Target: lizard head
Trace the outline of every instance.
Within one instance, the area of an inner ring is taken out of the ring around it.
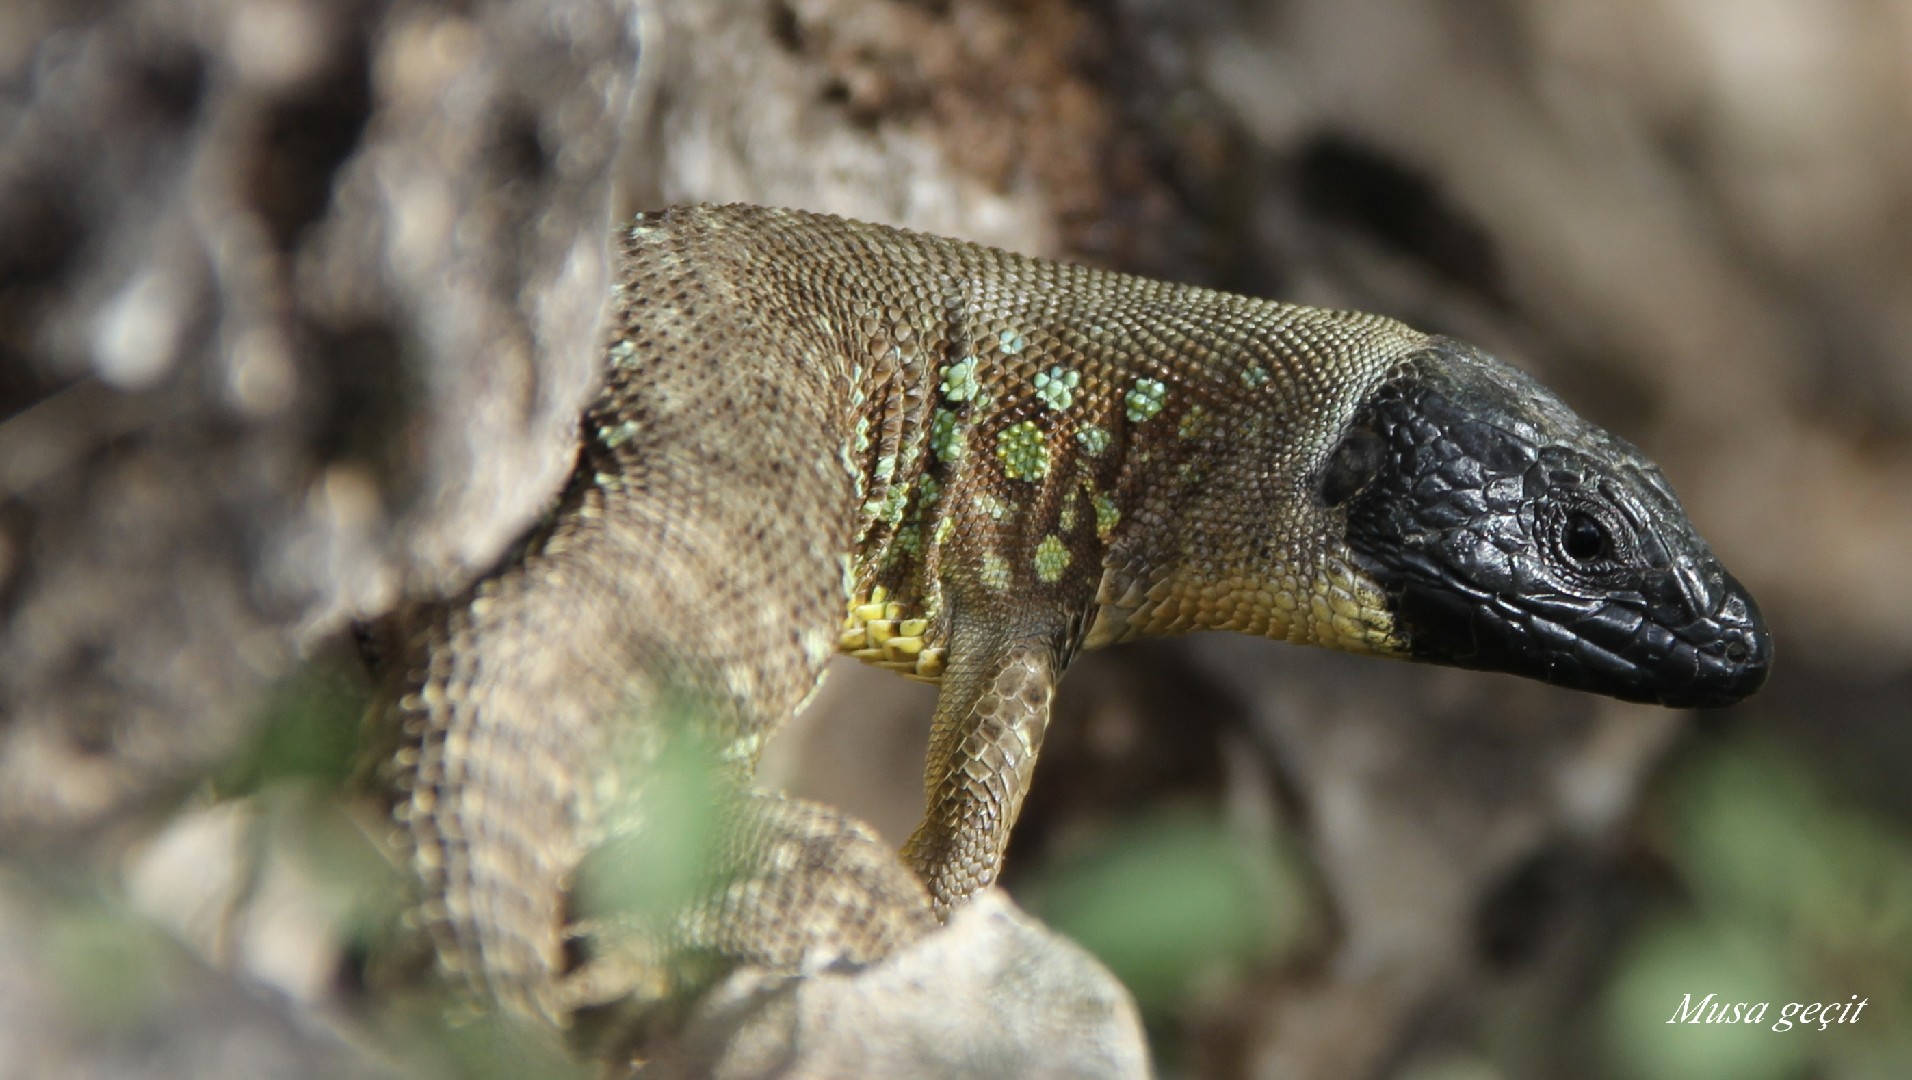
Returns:
[[[1358,409],[1318,473],[1318,492],[1328,511],[1345,513],[1347,552],[1387,601],[1395,635],[1412,658],[1476,669],[1509,672],[1576,689],[1679,707],[1726,705],[1748,696],[1764,682],[1772,653],[1769,636],[1751,596],[1721,565],[1692,526],[1660,471],[1632,445],[1586,422],[1526,375],[1464,344],[1437,338],[1431,347],[1394,368]]]

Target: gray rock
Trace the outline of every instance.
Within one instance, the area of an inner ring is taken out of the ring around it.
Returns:
[[[680,1037],[637,1074],[643,1080],[713,1077],[723,1080],[822,1080],[835,1077],[911,1077],[935,1080],[1136,1080],[1152,1075],[1138,1012],[1128,991],[1089,953],[1024,914],[1000,891],[990,889],[957,911],[943,931],[871,968],[855,973],[824,972],[776,979],[748,969],[734,974],[704,999]]]

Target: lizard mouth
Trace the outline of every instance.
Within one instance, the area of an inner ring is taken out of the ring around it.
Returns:
[[[1725,707],[1747,697],[1764,685],[1772,659],[1771,639],[1755,602],[1730,575],[1722,575],[1722,599],[1711,613],[1680,625],[1669,625],[1640,603],[1621,598],[1485,593],[1447,575],[1435,581],[1399,580],[1392,592],[1401,628],[1414,658],[1468,668],[1530,675],[1555,685],[1671,707]]]

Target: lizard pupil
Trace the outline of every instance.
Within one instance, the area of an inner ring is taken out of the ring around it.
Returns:
[[[1576,511],[1569,515],[1565,525],[1563,537],[1563,550],[1570,559],[1580,563],[1592,562],[1606,555],[1610,547],[1610,541],[1606,530],[1597,519],[1583,511]]]

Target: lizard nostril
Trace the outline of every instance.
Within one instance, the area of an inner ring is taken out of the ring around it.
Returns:
[[[1739,663],[1746,661],[1751,656],[1751,648],[1743,638],[1736,637],[1727,644],[1724,651],[1727,659],[1732,662]]]

